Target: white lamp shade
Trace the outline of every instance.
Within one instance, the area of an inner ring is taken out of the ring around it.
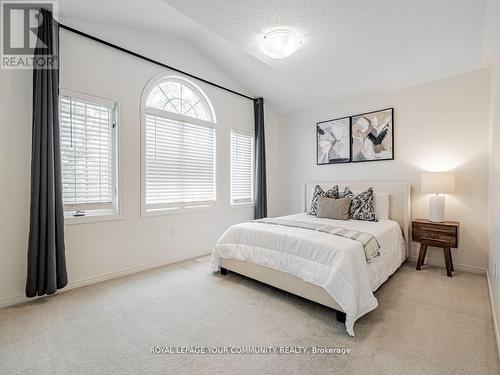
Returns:
[[[453,173],[436,172],[432,173],[421,173],[421,193],[437,194],[436,193],[450,194],[455,192],[455,176]]]

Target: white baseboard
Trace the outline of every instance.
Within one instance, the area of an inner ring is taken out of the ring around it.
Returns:
[[[487,277],[489,293],[490,302],[493,320],[495,333],[497,348],[498,354],[500,359],[500,335],[499,328],[497,323],[496,314],[495,303],[493,295],[493,291],[491,286],[490,277],[489,271],[487,271]]]
[[[65,288],[56,293],[62,293],[66,291],[116,278],[152,269],[161,267],[166,265],[207,255],[211,252],[206,250],[202,250],[200,251],[192,252],[185,255],[172,257],[165,259],[136,266],[129,267],[119,270],[74,281],[70,281]],[[0,308],[9,306],[41,298],[50,297],[48,296],[43,296],[31,298],[28,298],[24,295],[19,295],[15,296],[0,299]]]
[[[487,271],[486,268],[468,265],[453,262],[454,269],[466,272],[478,274],[486,275]],[[437,266],[442,268],[446,268],[445,267],[444,259],[435,259],[426,257],[425,263],[433,266]],[[418,256],[411,256],[410,261],[417,264]]]

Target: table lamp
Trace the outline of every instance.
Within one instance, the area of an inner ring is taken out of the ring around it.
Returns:
[[[432,173],[421,173],[421,193],[433,194],[429,198],[429,220],[433,222],[443,222],[445,214],[445,196],[439,194],[449,194],[455,192],[455,176],[453,173],[436,172]]]

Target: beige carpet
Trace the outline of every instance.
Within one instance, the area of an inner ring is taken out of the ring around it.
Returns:
[[[454,278],[446,278],[444,269],[428,267],[418,273],[411,264],[405,265],[376,292],[380,307],[358,321],[355,326],[356,338],[349,337],[332,310],[234,274],[224,276],[211,274],[207,262],[189,261],[63,293],[26,304],[0,310],[0,374],[9,374],[262,374],[500,374],[485,276],[457,272]],[[350,348],[351,354],[314,355],[310,354],[268,355],[185,355],[150,354],[150,347],[155,346],[293,346],[330,346]]]

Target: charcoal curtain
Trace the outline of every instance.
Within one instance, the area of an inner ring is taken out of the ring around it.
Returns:
[[[42,9],[39,16],[38,39],[34,53],[33,82],[32,150],[31,169],[31,198],[26,290],[26,296],[31,297],[54,293],[68,284],[65,257],[64,232],[64,217],[62,195],[61,165],[58,102],[59,90],[59,33],[58,24],[54,19],[51,12]]]
[[[254,215],[255,219],[259,219],[267,217],[267,200],[266,177],[266,167],[265,144],[264,113],[264,99],[262,98],[254,99],[255,134],[255,193],[255,200]]]

